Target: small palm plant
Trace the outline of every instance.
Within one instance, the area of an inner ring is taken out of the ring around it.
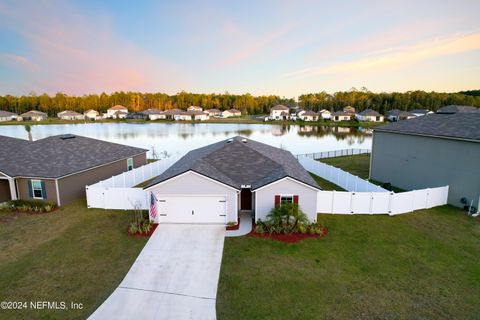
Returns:
[[[27,124],[24,126],[26,131],[28,134],[28,140],[30,141],[34,140],[32,139],[31,126]]]
[[[273,208],[267,217],[267,221],[268,221],[274,226],[277,231],[283,231],[283,233],[292,233],[296,231],[299,226],[303,226],[308,225],[309,221],[305,213],[301,210],[297,204],[283,204],[279,206],[274,208]]]

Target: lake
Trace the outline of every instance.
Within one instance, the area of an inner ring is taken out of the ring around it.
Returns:
[[[156,153],[167,152],[171,155],[181,155],[192,149],[198,148],[234,136],[239,135],[291,151],[293,154],[308,153],[349,148],[371,148],[371,130],[360,128],[311,126],[305,125],[240,124],[198,123],[183,123],[174,122],[170,123],[97,123],[46,125],[31,125],[33,140],[55,135],[71,133],[89,137],[148,149],[151,157],[153,148]],[[5,125],[0,127],[0,134],[13,137],[27,139],[27,133],[22,125]]]

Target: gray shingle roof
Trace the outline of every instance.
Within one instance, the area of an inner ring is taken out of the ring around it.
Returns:
[[[437,109],[437,113],[480,113],[480,108],[472,106],[453,105],[449,105],[441,108],[438,110]]]
[[[0,110],[0,117],[8,117],[17,116],[17,114],[7,111]]]
[[[374,131],[382,131],[400,133],[413,134],[428,135],[446,138],[457,138],[475,140],[480,140],[480,113],[457,113],[453,114],[428,114],[424,116],[408,120],[392,123],[374,128]]]
[[[370,109],[366,109],[362,111],[363,112],[358,113],[359,115],[364,116],[373,116],[377,117],[378,116],[382,116],[381,114],[374,110]]]
[[[148,150],[75,135],[57,135],[31,142],[21,139],[0,136],[0,171],[12,177],[22,176],[31,177],[56,178],[130,157],[147,152]],[[69,139],[61,139],[66,136],[74,137]]]
[[[164,181],[191,170],[235,188],[240,189],[242,185],[250,185],[253,190],[285,177],[289,177],[319,189],[317,184],[291,153],[287,151],[248,139],[246,143],[242,142],[242,137],[237,136],[231,139],[221,141],[189,152],[162,174],[155,178],[146,188],[150,187]]]
[[[288,110],[290,109],[286,106],[282,105],[277,105],[273,107],[272,106],[271,110]]]

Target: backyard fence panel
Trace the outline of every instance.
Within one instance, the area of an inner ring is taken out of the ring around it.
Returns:
[[[360,214],[369,214],[371,211],[372,193],[368,192],[353,192],[352,194],[351,213]]]
[[[374,192],[372,193],[371,194],[372,200],[371,213],[374,214],[384,214],[389,213],[389,209],[390,199],[391,193],[387,192]]]
[[[429,189],[424,189],[420,190],[415,190],[414,192],[413,203],[412,208],[413,206],[413,210],[425,209],[427,207],[427,203],[429,195]]]
[[[136,208],[143,209],[149,209],[146,200],[145,191],[141,188],[107,188],[104,192],[105,199],[105,203],[108,209],[115,209],[132,210]]]
[[[345,214],[351,214],[351,202],[352,198],[350,192],[335,192],[333,204],[333,208],[332,213]]]
[[[409,192],[395,193],[391,198],[391,215],[401,214],[403,213],[412,212],[413,210],[414,191],[407,191]]]
[[[88,185],[86,189],[87,205],[88,207],[97,208],[104,208],[104,199],[103,192],[104,188],[102,187],[88,187]]]
[[[332,213],[332,206],[334,194],[336,192],[330,191],[319,191],[317,195],[317,212],[320,213]]]

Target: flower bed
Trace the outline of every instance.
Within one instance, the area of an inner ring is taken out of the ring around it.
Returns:
[[[232,223],[227,224],[226,230],[229,231],[234,230],[238,230],[240,226],[240,219],[238,219],[237,223],[234,225],[230,224]]]
[[[310,238],[318,238],[325,237],[328,233],[328,229],[324,227],[320,227],[322,232],[318,234],[302,233],[281,234],[277,233],[259,233],[255,232],[255,224],[252,232],[249,233],[248,236],[255,237],[263,238],[267,238],[287,243],[295,243],[302,240]]]
[[[133,237],[150,237],[153,233],[157,227],[159,225],[157,224],[153,224],[148,232],[145,233],[141,232],[132,233],[130,230],[127,230],[129,235]]]
[[[16,200],[12,200],[0,206],[1,211],[22,213],[33,214],[53,212],[58,208],[55,202],[51,201],[37,200],[25,200],[20,199]]]

